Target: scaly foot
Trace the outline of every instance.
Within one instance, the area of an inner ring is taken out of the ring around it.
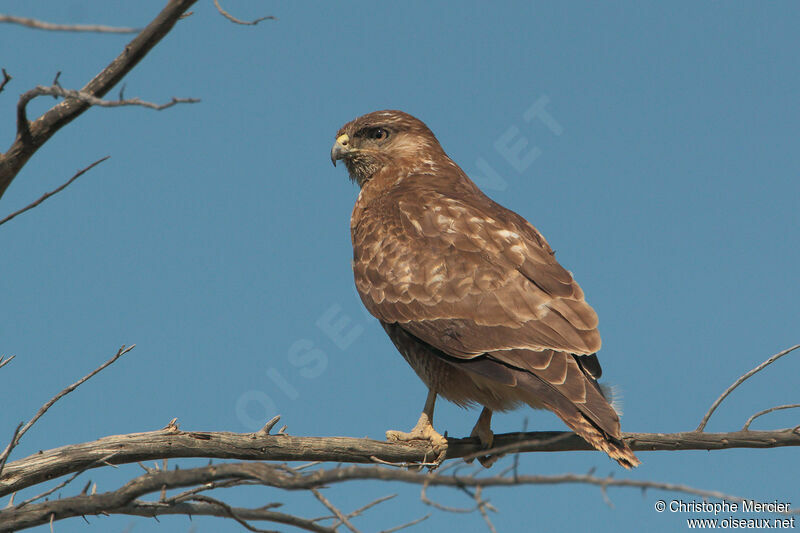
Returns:
[[[392,430],[386,432],[387,441],[394,442],[428,441],[433,448],[437,455],[435,462],[439,463],[444,460],[447,448],[447,439],[439,433],[435,431],[427,416],[423,413],[415,427],[409,432],[404,432]]]

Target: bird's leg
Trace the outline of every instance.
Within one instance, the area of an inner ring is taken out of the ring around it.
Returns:
[[[490,449],[493,444],[494,435],[491,429],[491,418],[493,413],[489,408],[484,407],[470,435],[472,437],[478,437],[484,449]],[[477,457],[479,461],[484,467],[488,468],[496,462],[499,456],[493,455],[488,456],[481,456]]]
[[[437,463],[443,461],[447,447],[447,439],[434,430],[432,423],[435,403],[437,393],[433,389],[429,389],[428,394],[423,411],[415,427],[409,433],[391,430],[386,432],[386,436],[387,440],[395,442],[404,442],[418,440],[424,440],[429,441],[438,454],[436,461]]]
[[[491,448],[493,443],[494,435],[491,429],[491,418],[493,413],[489,408],[484,407],[470,435],[472,437],[477,436],[485,449]]]

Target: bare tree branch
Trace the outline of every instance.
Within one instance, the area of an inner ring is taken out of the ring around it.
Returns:
[[[2,474],[8,457],[13,449],[17,446],[21,438],[47,411],[51,407],[59,400],[74,390],[79,386],[107,367],[112,364],[123,355],[135,348],[135,344],[127,348],[123,345],[112,358],[107,361],[85,376],[76,382],[62,390],[42,406],[30,421],[20,428],[18,427],[9,443],[0,456],[0,474]],[[105,459],[98,458],[97,462],[103,462]]]
[[[0,225],[4,224],[19,215],[27,211],[36,207],[50,197],[62,191],[78,178],[91,169],[109,158],[109,155],[98,160],[76,173],[66,182],[52,191],[46,193],[38,199],[27,206],[15,212],[0,220]],[[0,362],[0,367],[2,367],[4,363]]]
[[[77,477],[89,469],[86,468],[78,472],[77,472],[65,480],[45,491],[24,501],[19,503],[16,507],[18,509],[24,506],[46,497],[55,492],[63,488],[73,481]],[[110,453],[107,457],[97,463],[104,463],[114,455]],[[89,481],[81,493],[85,494],[88,489]]]
[[[287,490],[309,490],[353,480],[366,480],[393,481],[424,486],[436,486],[456,488],[475,488],[478,500],[485,504],[476,489],[482,488],[524,485],[584,484],[597,486],[604,490],[610,487],[621,487],[662,490],[739,503],[745,502],[746,498],[715,491],[699,489],[680,484],[597,476],[586,474],[504,476],[463,476],[426,473],[376,466],[351,466],[317,470],[305,473],[287,473],[286,468],[264,463],[229,463],[185,470],[157,471],[144,474],[132,480],[117,490],[88,496],[81,495],[29,505],[21,509],[13,508],[0,511],[0,532],[17,530],[46,523],[52,519],[59,520],[71,517],[103,513],[116,514],[118,509],[129,509],[138,496],[160,491],[163,486],[171,489],[233,479],[252,480],[266,486]],[[800,514],[799,508],[777,510],[784,515]]]
[[[121,514],[139,516],[148,518],[165,515],[212,516],[227,518],[229,515],[228,510],[222,508],[218,505],[204,502],[184,502],[167,504],[158,502],[143,502],[137,500],[126,506],[120,507],[114,510],[114,514]],[[305,530],[320,533],[333,533],[334,529],[319,525],[312,520],[305,519],[289,514],[277,512],[262,508],[255,509],[232,507],[228,508],[238,517],[243,520],[254,521],[266,521],[289,525]]]
[[[95,98],[101,98],[143,59],[175,25],[182,15],[197,0],[169,0],[165,7],[122,51],[119,56],[115,59],[80,90],[80,93],[87,94]],[[51,137],[61,128],[85,112],[92,105],[78,98],[67,98],[47,111],[27,127],[22,129],[27,135],[18,134],[8,151],[0,156],[0,198],[4,194],[10,184],[33,154]]]
[[[123,34],[136,33],[140,31],[140,28],[134,28],[116,27],[101,25],[87,25],[77,24],[73,25],[52,23],[29,18],[0,14],[0,23],[11,23],[25,26],[29,28],[53,31],[84,32],[109,33]]]
[[[345,515],[341,511],[322,495],[320,491],[315,488],[311,488],[310,490],[315,497],[338,518],[340,522],[344,524],[348,529],[354,533],[360,533],[360,531],[354,527]]]
[[[488,501],[481,499],[481,491],[482,487],[478,486],[475,491],[474,495],[474,499],[476,500],[478,510],[486,523],[491,533],[497,533],[496,529],[490,519],[488,515],[487,509],[491,510],[496,512],[496,510]]]
[[[343,437],[299,437],[284,435],[258,435],[250,433],[183,431],[173,427],[157,431],[105,437],[91,442],[70,445],[43,451],[7,464],[0,478],[0,497],[47,480],[73,473],[93,464],[113,451],[115,456],[108,462],[115,464],[127,464],[139,461],[195,457],[248,460],[295,461],[328,461],[358,463],[374,463],[373,457],[388,463],[413,466],[424,462],[432,451],[426,446],[415,443],[399,443]],[[737,448],[770,448],[786,446],[800,446],[800,430],[784,429],[771,431],[741,431],[726,433],[687,432],[679,433],[624,433],[623,438],[635,451],[715,450]],[[495,435],[495,444],[505,450],[519,452],[571,451],[594,451],[583,439],[570,432],[527,432]],[[448,438],[447,458],[454,459],[487,452],[476,438]]]
[[[355,510],[351,512],[346,515],[348,519],[356,517],[362,514],[367,510],[373,507],[391,499],[395,498],[398,494],[393,494],[378,498]],[[332,526],[334,529],[342,524],[341,520],[337,520]],[[297,466],[292,470],[298,471]]]
[[[653,488],[742,503],[744,498],[677,484],[597,477],[592,475],[528,476],[518,474],[515,461],[497,476],[478,476],[479,469],[467,476],[457,474],[465,463],[452,462],[435,473],[424,474],[419,469],[431,452],[427,444],[395,443],[340,437],[295,437],[282,433],[269,435],[280,418],[276,416],[256,433],[202,432],[182,432],[174,419],[160,431],[106,437],[96,441],[44,451],[6,465],[0,476],[0,497],[67,474],[74,475],[37,496],[13,505],[13,495],[8,507],[0,513],[0,531],[21,529],[76,516],[96,514],[144,514],[147,508],[151,515],[187,513],[196,507],[208,514],[235,519],[249,530],[262,532],[247,520],[263,520],[289,524],[312,531],[335,531],[342,524],[357,532],[350,519],[386,499],[378,499],[347,515],[330,503],[318,489],[351,480],[378,480],[420,484],[422,501],[449,512],[479,512],[491,531],[494,527],[487,512],[496,510],[482,495],[483,488],[524,484],[552,484],[575,483],[597,485],[608,504],[607,487]],[[635,450],[723,449],[737,447],[800,446],[800,427],[769,431],[749,431],[749,423],[762,414],[795,405],[767,409],[751,417],[741,431],[729,433],[707,433],[700,431],[671,434],[623,434],[623,439]],[[222,501],[199,493],[216,489],[255,484],[286,490],[310,490],[334,515],[312,520],[273,512],[274,503],[258,509],[237,509]],[[495,436],[496,449],[484,450],[477,438],[448,439],[448,459],[495,453],[542,451],[592,450],[584,440],[569,432],[522,432]],[[115,491],[98,494],[94,485],[90,494],[86,494],[89,484],[77,496],[35,503],[69,484],[82,472],[98,466],[138,462],[146,472]],[[285,465],[256,462],[222,464],[187,470],[166,470],[166,459],[173,457],[233,458],[281,461],[313,461],[294,468]],[[4,462],[23,434],[58,400],[131,349],[123,346],[113,358],[47,402],[27,424],[18,426],[2,457]],[[427,498],[426,489],[431,486],[457,487],[475,501],[475,507],[464,509],[445,507]],[[393,467],[367,466],[340,466],[329,470],[313,468],[321,461],[364,463],[384,463]],[[743,376],[728,391],[772,362],[798,347],[777,354]],[[139,502],[137,497],[159,491],[159,502]],[[167,499],[166,490],[183,487],[191,488]],[[140,461],[163,460],[163,466],[147,467]],[[799,514],[799,509],[778,509],[784,514]],[[418,466],[414,471],[393,468],[397,466]],[[338,518],[330,527],[318,522]]]
[[[764,415],[775,411],[796,408],[800,408],[800,404],[789,404],[777,406],[757,412],[748,419],[742,428],[742,431],[747,431],[754,420]]]
[[[80,91],[64,89],[57,84],[49,87],[39,86],[26,92],[21,96],[17,106],[17,122],[18,134],[24,137],[30,135],[29,124],[26,114],[26,106],[33,99],[39,96],[48,95],[74,99],[85,103],[91,106],[108,107],[139,106],[161,111],[180,103],[196,103],[201,100],[194,98],[173,98],[165,104],[157,104],[145,101],[139,98],[112,100],[104,100]]]
[[[724,399],[734,390],[745,381],[752,376],[765,368],[780,358],[797,349],[800,348],[800,343],[780,352],[772,356],[762,363],[737,379],[732,385],[728,387],[712,405],[704,416],[696,430],[702,432],[711,416]]]
[[[204,495],[200,495],[192,498],[192,499],[200,502],[218,506],[227,513],[227,517],[231,518],[250,531],[257,533],[278,533],[277,531],[261,529],[251,525],[244,519],[236,514],[234,508],[222,501]]]
[[[242,25],[256,25],[260,22],[264,20],[277,20],[275,16],[266,16],[255,19],[251,21],[247,21],[241,20],[235,17],[223,9],[218,0],[214,0],[214,4],[220,14],[224,16],[227,19],[234,23]]]

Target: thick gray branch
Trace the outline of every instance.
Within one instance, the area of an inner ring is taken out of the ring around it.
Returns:
[[[433,450],[409,444],[343,437],[297,437],[285,435],[243,434],[224,432],[194,432],[180,431],[173,425],[163,430],[134,434],[111,436],[94,441],[47,450],[7,464],[0,480],[0,497],[33,485],[87,468],[103,466],[97,462],[113,454],[107,463],[120,464],[167,458],[196,457],[230,459],[284,461],[327,461],[357,463],[385,462],[392,463],[421,463],[435,456]],[[656,433],[625,433],[625,439],[635,451],[684,450],[714,450],[734,448],[769,448],[787,446],[800,446],[800,431],[796,428],[772,431],[740,431],[728,433],[685,432],[668,434]],[[591,450],[590,446],[578,436],[568,432],[530,432],[495,435],[495,447],[506,453],[514,451],[527,452]],[[448,438],[447,458],[451,459],[486,453],[475,438],[456,439]]]

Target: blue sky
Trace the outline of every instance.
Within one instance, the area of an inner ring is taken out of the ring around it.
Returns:
[[[278,412],[292,434],[382,437],[384,430],[413,427],[424,401],[425,389],[357,299],[350,267],[349,215],[357,193],[343,169],[330,167],[329,151],[338,127],[356,116],[376,109],[399,108],[425,120],[446,150],[496,201],[520,213],[541,230],[600,315],[604,380],[623,390],[623,430],[647,432],[693,430],[712,401],[736,378],[774,353],[800,342],[800,213],[799,7],[794,3],[481,3],[224,3],[241,19],[274,13],[279,19],[247,28],[226,22],[205,0],[127,77],[125,94],[163,103],[173,96],[202,98],[202,103],[156,112],[140,108],[93,109],[58,133],[28,164],[0,202],[2,216],[32,201],[103,155],[112,158],[38,208],[0,227],[0,353],[18,357],[0,372],[0,432],[8,435],[49,397],[111,356],[121,344],[137,343],[136,350],[55,406],[23,440],[11,460],[44,449],[116,434],[158,429],[177,416],[184,429],[250,431]],[[519,467],[527,473],[586,472],[677,483],[798,506],[797,449],[639,453],[643,466],[627,474],[600,453],[527,454]],[[692,516],[653,511],[655,500],[689,497],[652,491],[610,490],[613,509],[592,486],[497,489],[487,493],[501,513],[491,517],[499,530],[676,531]],[[131,36],[48,33],[4,24],[0,29],[0,63],[14,78],[0,96],[0,151],[13,141],[16,95],[38,84],[49,84],[58,70],[63,87],[78,88],[116,56]],[[718,409],[707,430],[736,431],[754,411],[797,401],[798,356],[791,354],[743,385]],[[128,3],[6,1],[3,12],[58,22],[144,26],[165,2]],[[399,491],[400,497],[357,521],[368,532],[390,527],[429,512],[414,489],[365,482],[327,491],[333,502],[350,511],[377,496]],[[218,519],[161,518],[161,522],[122,517],[64,521],[56,531],[122,530],[133,522],[136,531],[240,531],[239,525]],[[551,413],[522,410],[495,417],[495,432],[565,428]],[[281,501],[305,516],[326,513],[315,499],[263,490],[237,494],[239,505]],[[467,436],[478,414],[440,402],[435,427],[454,436]],[[420,530],[486,531],[480,516],[437,513]],[[132,466],[119,472],[91,472],[99,491],[114,489],[140,469]],[[798,425],[798,411],[783,411],[753,424],[762,429]],[[513,165],[501,147],[522,140],[527,161]],[[28,109],[34,117],[54,103],[40,97]],[[470,504],[458,494],[435,493],[449,504]],[[548,121],[525,115],[535,104],[547,111]],[[337,335],[325,325],[344,320]]]

